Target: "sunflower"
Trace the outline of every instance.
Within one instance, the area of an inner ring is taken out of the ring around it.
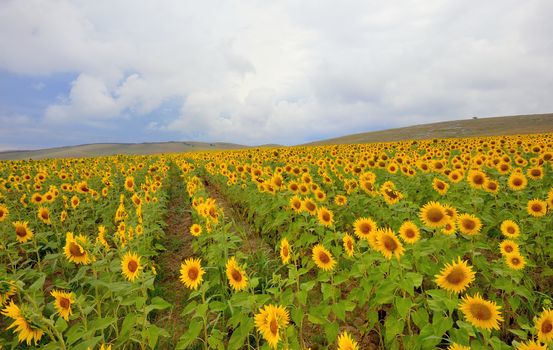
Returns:
[[[111,250],[110,249],[110,247],[105,237],[106,229],[104,226],[100,225],[99,227],[98,225],[98,235],[96,239],[96,242],[100,243],[105,249],[107,251]]]
[[[71,306],[75,301],[73,293],[69,293],[61,291],[54,289],[50,293],[55,299],[54,305],[58,313],[64,320],[68,321],[69,317],[72,313]]]
[[[311,199],[307,198],[303,200],[302,205],[303,209],[309,213],[311,215],[315,215],[317,211],[317,206]]]
[[[537,217],[541,217],[545,215],[547,210],[547,203],[544,201],[536,199],[535,199],[528,201],[527,208],[527,212],[532,216]]]
[[[535,341],[531,340],[527,341],[527,342],[519,344],[519,346],[515,349],[518,350],[547,350],[547,346]]]
[[[470,171],[468,175],[467,180],[468,181],[470,186],[475,189],[479,189],[482,188],[487,179],[487,178],[486,174],[481,171],[477,170],[473,170],[475,171]]]
[[[537,332],[538,340],[547,343],[553,340],[553,310],[547,309],[540,314],[535,324]]]
[[[121,262],[122,273],[125,278],[129,281],[133,282],[138,276],[142,267],[140,261],[140,257],[135,253],[127,252],[124,256]]]
[[[472,267],[467,264],[467,261],[462,261],[460,257],[458,257],[458,261],[451,264],[446,263],[445,267],[441,270],[440,274],[435,276],[436,277],[435,281],[439,287],[451,292],[458,293],[463,292],[468,286],[471,283],[475,280],[475,273],[472,269]]]
[[[528,180],[527,179],[523,174],[515,172],[512,172],[508,180],[508,185],[511,190],[515,191],[519,191],[524,189],[527,185]]]
[[[287,264],[290,260],[291,258],[290,249],[290,245],[287,239],[288,238],[283,238],[280,243],[280,256],[283,264]]]
[[[449,188],[449,184],[437,178],[434,178],[432,184],[433,189],[441,195],[445,195],[447,192]]]
[[[0,307],[7,303],[11,298],[13,296],[17,294],[17,288],[15,284],[15,281],[0,280]]]
[[[16,237],[18,242],[23,243],[27,242],[28,240],[32,239],[33,235],[32,229],[31,231],[28,226],[28,222],[25,222],[17,221],[12,223],[15,228]]]
[[[261,308],[259,312],[254,317],[255,325],[258,331],[269,344],[270,348],[277,348],[280,337],[280,330],[285,329],[289,322],[289,315],[287,310],[282,306],[275,306],[270,304]]]
[[[446,235],[451,235],[455,233],[457,227],[455,221],[452,219],[448,219],[445,225],[442,227],[441,232]]]
[[[298,196],[294,196],[291,198],[289,203],[291,208],[297,213],[301,212],[302,208],[302,203],[301,199]]]
[[[8,208],[4,205],[0,204],[0,222],[4,221],[7,217],[9,213],[9,212]]]
[[[448,350],[470,350],[470,347],[464,346],[456,343],[452,343],[447,349]]]
[[[457,214],[458,216],[457,210],[456,208],[450,205],[446,204],[447,205],[443,205],[444,210],[445,208],[446,214],[450,219],[455,220],[457,219]]]
[[[205,272],[201,265],[201,259],[188,258],[181,264],[180,275],[180,279],[183,284],[189,289],[196,290],[203,280],[203,275]]]
[[[412,244],[416,243],[420,238],[420,231],[419,229],[414,222],[410,221],[405,221],[401,226],[399,230],[399,234],[403,241],[407,243]]]
[[[79,235],[75,237],[72,232],[66,232],[66,243],[64,249],[64,253],[66,257],[69,261],[77,264],[81,264],[86,265],[90,263],[91,259],[88,252],[82,246],[87,244],[87,239],[84,235]]]
[[[517,223],[511,220],[504,220],[501,224],[500,229],[502,234],[507,237],[510,238],[516,238],[518,237],[520,233],[520,229]]]
[[[231,257],[226,264],[226,273],[229,283],[233,290],[238,291],[244,290],[248,284],[248,279],[246,275],[240,266],[236,262],[235,257]]]
[[[51,220],[50,213],[49,209],[45,207],[40,207],[38,211],[37,216],[42,222],[48,225],[52,224],[51,223]]]
[[[134,181],[134,177],[130,176],[127,176],[125,180],[124,186],[126,190],[131,192],[134,191],[135,182]]]
[[[448,217],[444,207],[440,203],[432,201],[424,205],[420,210],[420,217],[424,224],[429,227],[434,228],[440,227],[444,226],[448,219]]]
[[[31,197],[31,202],[34,204],[39,204],[44,202],[44,200],[43,196],[39,193],[33,193],[33,195]]]
[[[484,190],[489,193],[497,194],[499,191],[500,187],[498,182],[494,180],[487,180],[484,185]]]
[[[45,332],[26,318],[25,314],[27,314],[19,308],[12,300],[9,304],[2,310],[2,314],[14,320],[12,323],[7,329],[15,328],[14,331],[18,333],[18,339],[19,343],[25,341],[29,346],[33,341],[35,345],[39,342]]]
[[[333,213],[325,207],[322,207],[318,209],[317,214],[318,220],[320,224],[326,227],[328,227],[332,226],[333,222]]]
[[[502,255],[506,255],[514,253],[519,253],[519,247],[517,243],[511,240],[504,240],[504,241],[500,243],[499,248],[500,246],[500,251]]]
[[[343,244],[344,250],[349,257],[352,257],[354,254],[354,249],[355,243],[354,239],[350,235],[346,233],[343,237]]]
[[[312,257],[316,265],[321,269],[325,271],[331,271],[334,267],[336,263],[332,255],[325,247],[320,244],[318,244],[312,248]]]
[[[457,225],[461,233],[468,235],[475,235],[479,233],[482,226],[480,219],[473,215],[469,214],[460,214],[457,219]]]
[[[494,329],[499,329],[499,322],[504,321],[499,310],[501,307],[494,302],[485,300],[477,293],[474,297],[466,295],[463,297],[459,308],[463,313],[467,321],[471,323],[473,326],[489,330]]]
[[[338,338],[338,350],[356,350],[360,349],[358,344],[351,336],[347,331],[344,331]]]
[[[376,244],[377,246],[377,250],[381,252],[387,259],[391,259],[393,254],[399,260],[404,253],[404,249],[401,243],[394,233],[390,228],[385,228],[383,229],[379,229],[377,233],[377,240]]]
[[[547,199],[546,200],[548,205],[551,211],[551,208],[553,208],[553,189],[551,189],[548,193]]]
[[[200,236],[202,232],[202,227],[198,224],[192,224],[190,228],[190,234],[196,237]]]
[[[366,239],[372,234],[370,233],[375,233],[377,230],[377,225],[375,221],[370,218],[366,217],[365,217],[357,219],[354,223],[354,232],[357,237],[361,239]]]
[[[524,268],[526,264],[525,258],[519,253],[517,252],[513,252],[515,253],[506,254],[505,256],[505,260],[508,267],[514,270],[520,270]]]
[[[347,197],[343,195],[336,195],[334,199],[334,203],[339,206],[343,206],[347,204]]]
[[[80,202],[79,198],[77,196],[73,196],[71,199],[71,205],[73,209],[75,209],[79,206]]]

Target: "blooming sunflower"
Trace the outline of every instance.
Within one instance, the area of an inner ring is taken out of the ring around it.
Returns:
[[[190,234],[196,237],[200,236],[202,232],[202,227],[198,224],[192,224],[190,228]]]
[[[445,195],[447,192],[449,188],[449,184],[437,178],[434,178],[432,184],[433,189],[441,195]]]
[[[69,293],[61,291],[54,289],[49,293],[55,298],[54,305],[58,313],[61,317],[67,321],[69,320],[69,317],[72,313],[71,306],[75,301],[73,293]]]
[[[18,333],[18,340],[21,344],[24,340],[29,346],[33,341],[35,345],[39,342],[45,332],[25,317],[25,312],[20,309],[12,300],[2,311],[2,314],[14,320],[11,325],[7,329],[14,328],[14,331]]]
[[[317,212],[318,220],[320,224],[326,227],[328,227],[332,226],[333,222],[333,213],[325,207],[320,207]]]
[[[280,256],[283,264],[287,264],[290,260],[291,258],[290,249],[290,245],[287,239],[288,238],[283,238],[280,243]]]
[[[358,344],[351,336],[347,331],[344,331],[338,338],[338,345],[337,349],[340,350],[356,350],[360,349]]]
[[[553,340],[553,310],[547,309],[542,311],[535,324],[537,332],[538,340],[543,342],[548,343]]]
[[[447,349],[448,350],[470,350],[470,347],[464,346],[456,343],[452,343]]]
[[[419,229],[415,223],[411,221],[405,221],[401,226],[399,230],[399,234],[403,241],[407,243],[412,244],[416,243],[420,238],[420,231]]]
[[[544,201],[536,199],[535,199],[528,201],[527,208],[527,212],[532,216],[537,217],[541,217],[545,215],[547,210],[547,203]]]
[[[353,238],[348,234],[346,233],[343,237],[343,244],[344,250],[349,257],[352,257],[354,254],[354,250],[355,242]]]
[[[15,281],[11,280],[12,281],[2,280],[0,282],[0,306],[2,306],[8,302],[11,298],[13,296],[17,294],[17,288],[15,285]]]
[[[138,276],[142,267],[140,261],[140,257],[136,253],[128,252],[124,256],[121,262],[122,274],[127,280],[133,282]]]
[[[469,172],[467,179],[467,180],[472,188],[478,189],[482,188],[487,179],[487,178],[486,174],[481,171],[477,170],[476,170]]]
[[[226,264],[226,273],[229,283],[233,290],[238,291],[244,290],[248,284],[248,279],[246,275],[240,266],[239,267],[234,257],[231,257]]]
[[[393,254],[398,260],[403,255],[404,251],[403,246],[392,230],[389,228],[379,229],[377,235],[377,250],[381,252],[387,259],[391,259]]]
[[[64,253],[66,257],[69,261],[77,264],[81,264],[86,265],[90,263],[91,259],[89,253],[84,249],[83,245],[87,245],[87,239],[85,236],[81,235],[74,236],[72,232],[67,232],[66,237],[66,243],[64,249]]]
[[[38,211],[37,216],[42,222],[48,225],[52,224],[51,223],[51,220],[50,213],[49,209],[45,207],[40,207]]]
[[[441,232],[446,235],[451,235],[455,233],[457,227],[455,221],[452,219],[448,219],[444,226],[442,227]]]
[[[201,265],[201,259],[188,258],[181,264],[180,275],[180,280],[187,288],[191,289],[196,290],[203,280],[203,275],[205,272]]]
[[[131,192],[134,191],[135,182],[134,181],[134,177],[130,176],[127,176],[125,180],[124,186],[126,190]]]
[[[31,231],[28,226],[28,222],[25,222],[17,221],[12,223],[14,225],[15,229],[16,237],[18,242],[23,243],[27,242],[28,240],[32,239],[33,235],[32,229]]]
[[[501,224],[500,229],[502,234],[507,237],[510,238],[514,238],[518,237],[520,233],[520,229],[517,223],[511,220],[504,220]]]
[[[468,286],[471,283],[475,280],[475,273],[472,269],[472,267],[467,264],[467,261],[462,261],[459,256],[457,262],[453,261],[452,264],[446,263],[445,267],[441,270],[440,274],[435,276],[435,280],[439,287],[451,292],[458,293],[463,292]]]
[[[291,208],[297,213],[301,212],[302,208],[303,208],[301,199],[297,196],[293,196],[290,200],[289,203]]]
[[[524,268],[526,264],[526,261],[524,257],[518,252],[515,253],[505,254],[505,260],[508,267],[514,270],[520,270]]]
[[[7,217],[9,213],[9,212],[8,208],[4,205],[0,204],[0,222],[4,221]]]
[[[444,226],[448,219],[448,216],[444,207],[440,203],[432,201],[424,205],[420,210],[420,217],[424,224],[429,227],[434,228],[440,227]]]
[[[375,233],[377,230],[377,225],[375,221],[370,218],[366,217],[365,217],[357,219],[354,223],[354,232],[357,237],[361,239],[366,239],[372,234],[370,233]]]
[[[520,344],[519,345],[516,350],[547,350],[547,346],[535,341],[531,340],[528,341]]]
[[[515,191],[519,191],[524,189],[527,185],[528,180],[527,179],[523,174],[515,172],[512,172],[508,180],[508,185],[511,190]]]
[[[519,252],[519,247],[517,243],[511,240],[504,240],[504,241],[500,243],[499,248],[500,246],[500,251],[502,255],[506,255]]]
[[[331,271],[334,267],[336,263],[332,255],[325,247],[320,244],[318,244],[313,247],[312,252],[312,257],[316,265],[321,269],[325,271]]]
[[[255,325],[258,331],[269,344],[270,348],[277,348],[280,337],[280,330],[285,329],[289,322],[289,315],[287,310],[282,306],[275,306],[270,304],[261,308],[259,312],[254,317]]]
[[[485,300],[477,293],[474,297],[467,295],[463,297],[459,308],[463,313],[468,322],[470,322],[473,326],[489,330],[494,329],[499,329],[499,322],[504,321],[499,310],[501,308],[494,302]]]
[[[347,204],[347,197],[343,195],[336,195],[336,197],[334,199],[334,203],[339,206],[343,206]]]
[[[302,205],[303,209],[309,213],[311,215],[315,215],[317,211],[317,206],[311,199],[307,198],[303,200]]]
[[[469,214],[460,214],[457,219],[457,225],[461,233],[468,235],[475,235],[479,233],[482,226],[480,219],[473,215]]]
[[[71,198],[71,205],[73,209],[75,209],[79,206],[80,202],[79,198],[76,195]]]

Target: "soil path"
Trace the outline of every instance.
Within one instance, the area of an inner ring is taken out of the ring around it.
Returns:
[[[167,330],[170,336],[169,338],[160,338],[159,348],[170,348],[176,344],[187,327],[180,315],[187,303],[189,291],[180,283],[180,267],[182,262],[193,255],[191,244],[194,237],[189,233],[189,229],[192,224],[192,218],[189,204],[186,200],[186,194],[182,180],[179,176],[178,169],[172,169],[170,176],[170,182],[169,197],[166,221],[165,237],[161,243],[167,249],[157,257],[157,267],[158,279],[156,283],[156,292],[174,306],[157,315],[155,323]]]

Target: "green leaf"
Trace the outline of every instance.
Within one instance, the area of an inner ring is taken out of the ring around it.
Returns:
[[[124,337],[128,334],[132,327],[136,324],[137,316],[135,313],[130,313],[125,316],[125,317],[122,324],[120,333],[120,337]]]
[[[66,321],[61,317],[59,317],[56,321],[55,326],[56,330],[62,333],[67,329],[68,325]]]
[[[403,332],[404,326],[404,322],[402,319],[398,319],[391,315],[387,317],[384,325],[385,329],[385,341],[386,343],[390,343],[396,336],[402,334]]]
[[[193,319],[190,323],[187,331],[180,337],[179,341],[176,346],[176,349],[187,349],[197,338],[203,328],[203,322],[199,320]]]
[[[396,295],[395,302],[396,309],[399,315],[400,316],[404,319],[405,319],[412,305],[412,301],[410,299],[397,296]]]
[[[336,322],[329,322],[324,325],[324,327],[326,338],[329,344],[331,344],[335,343],[335,341],[338,335],[339,329],[339,324]]]
[[[429,317],[428,313],[425,309],[421,308],[411,314],[411,318],[417,327],[421,329],[427,324],[428,324],[428,317]]]

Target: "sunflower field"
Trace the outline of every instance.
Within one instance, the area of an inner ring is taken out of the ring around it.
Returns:
[[[495,349],[553,349],[553,133],[479,138],[419,140],[386,143],[276,148],[249,148],[235,151],[0,162],[0,348],[83,349]],[[174,218],[185,223],[176,235],[168,235]]]

